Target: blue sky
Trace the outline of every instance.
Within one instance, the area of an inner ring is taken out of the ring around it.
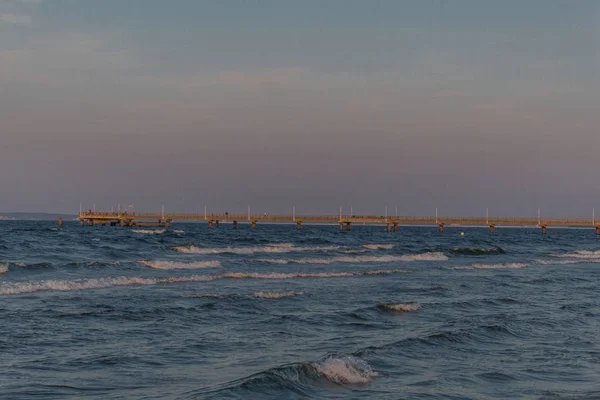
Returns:
[[[600,1],[487,1],[316,1],[0,0],[0,186],[0,211],[76,211],[80,203],[106,208],[112,205],[135,203],[137,208],[200,211],[206,206],[215,211],[243,211],[249,203],[258,211],[287,212],[294,205],[304,212],[336,212],[340,205],[360,213],[378,213],[388,204],[406,214],[431,214],[436,206],[448,214],[482,215],[486,207],[498,215],[533,215],[539,206],[553,216],[588,216],[593,206],[600,209],[597,154],[600,147]]]

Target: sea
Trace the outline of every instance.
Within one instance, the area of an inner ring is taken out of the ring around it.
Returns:
[[[80,227],[77,222],[67,222],[59,230],[55,222],[0,221],[0,399],[587,399],[600,398],[600,240],[592,229],[549,229],[545,236],[536,228],[497,228],[494,234],[483,228],[447,227],[441,234],[436,227],[400,227],[399,232],[387,232],[385,226],[353,225],[351,232],[340,232],[337,225],[276,225],[259,224],[256,230],[241,224],[235,230],[229,223],[212,230],[202,223],[174,224],[169,228]]]

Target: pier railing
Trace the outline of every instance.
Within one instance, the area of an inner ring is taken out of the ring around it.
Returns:
[[[393,216],[371,215],[347,215],[343,214],[331,215],[305,215],[242,213],[162,213],[138,212],[132,213],[124,212],[89,212],[79,214],[78,219],[82,220],[105,221],[211,221],[233,221],[275,222],[330,223],[355,223],[384,224],[389,223],[415,225],[421,224],[428,225],[441,224],[450,225],[485,225],[536,226],[540,225],[573,226],[595,226],[599,224],[594,219],[576,218],[554,218],[550,219],[534,217],[474,217],[426,216]]]

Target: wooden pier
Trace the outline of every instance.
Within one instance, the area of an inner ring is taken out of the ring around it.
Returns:
[[[497,227],[510,227],[537,228],[541,230],[542,234],[546,234],[548,227],[587,227],[595,229],[596,234],[600,235],[600,223],[592,219],[563,219],[519,218],[457,217],[407,216],[385,216],[303,215],[234,214],[227,213],[219,214],[155,213],[136,213],[88,212],[77,215],[82,226],[105,225],[126,227],[141,226],[146,227],[150,226],[169,228],[170,224],[175,221],[187,222],[204,221],[210,229],[219,228],[221,222],[227,222],[232,224],[233,229],[237,229],[240,223],[246,223],[251,225],[252,229],[256,229],[259,223],[286,223],[295,225],[297,229],[301,229],[302,224],[327,224],[338,225],[340,231],[350,231],[353,224],[372,225],[382,225],[386,227],[388,232],[398,231],[400,226],[437,226],[440,233],[447,227],[487,227],[492,234]]]

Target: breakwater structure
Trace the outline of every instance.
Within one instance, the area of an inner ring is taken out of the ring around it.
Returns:
[[[302,224],[325,224],[338,225],[340,231],[350,231],[353,224],[386,226],[388,232],[398,231],[400,226],[437,226],[440,233],[444,231],[445,227],[474,227],[479,226],[488,228],[491,234],[495,232],[496,227],[509,227],[536,228],[540,229],[542,234],[546,234],[548,227],[586,227],[594,229],[596,234],[600,236],[600,222],[596,222],[594,216],[590,219],[542,219],[538,211],[538,218],[524,217],[509,218],[499,217],[449,217],[427,216],[380,216],[358,215],[343,215],[341,211],[339,215],[298,215],[294,214],[288,215],[251,214],[249,210],[246,214],[226,213],[164,213],[148,213],[104,212],[89,211],[79,213],[77,218],[82,226],[105,225],[127,227],[160,227],[169,228],[172,222],[176,221],[185,222],[206,222],[209,229],[218,228],[222,222],[231,223],[233,229],[237,229],[239,224],[244,223],[251,225],[251,229],[256,229],[258,223],[283,223],[294,224],[297,229],[301,229]]]

